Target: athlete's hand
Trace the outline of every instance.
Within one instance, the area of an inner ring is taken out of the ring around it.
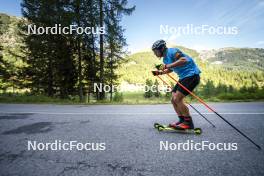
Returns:
[[[167,69],[167,66],[163,64],[156,64],[155,67],[157,70],[163,70]]]
[[[158,70],[154,70],[153,72],[152,70],[152,74],[155,76],[164,74],[163,73],[163,72]]]

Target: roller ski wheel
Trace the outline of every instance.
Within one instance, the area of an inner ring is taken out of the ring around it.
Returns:
[[[155,123],[154,126],[154,128],[158,130],[159,131],[168,131],[172,132],[185,133],[194,134],[198,135],[202,134],[202,130],[201,128],[187,129],[183,129],[170,127],[167,125],[162,125],[158,123]]]
[[[158,123],[156,123],[154,124],[154,128],[155,128],[159,131],[163,131],[164,130],[164,126]]]
[[[202,129],[200,128],[195,128],[193,129],[195,134],[199,135],[202,134]]]

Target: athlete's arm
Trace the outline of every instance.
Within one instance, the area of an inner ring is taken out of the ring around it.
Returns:
[[[181,66],[187,63],[188,61],[186,57],[185,58],[181,52],[177,52],[174,57],[174,58],[176,61],[170,64],[167,64],[166,67],[168,69]]]
[[[178,67],[184,65],[187,61],[187,59],[183,57],[178,60],[170,64],[168,64],[167,63],[166,68],[171,68]]]
[[[172,72],[172,70],[168,69],[164,69],[162,72],[162,74],[167,74]]]

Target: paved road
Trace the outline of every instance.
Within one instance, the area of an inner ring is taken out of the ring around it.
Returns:
[[[171,105],[96,105],[92,106],[52,105],[32,105],[0,104],[0,175],[82,175],[135,175],[139,176],[156,175],[227,175],[264,175],[264,152],[258,150],[250,143],[214,114],[210,113],[201,105],[193,104],[218,127],[213,128],[203,119],[192,111],[196,127],[201,127],[204,133],[200,136],[189,134],[169,133],[159,132],[152,128],[154,122],[168,123],[176,119]],[[242,131],[255,140],[258,144],[264,148],[264,103],[212,103],[211,106]],[[197,144],[203,141],[208,141],[213,144],[222,143],[227,146],[232,143],[237,143],[237,150],[209,150],[207,146],[204,150],[185,150],[180,147],[180,143],[188,143]],[[88,143],[91,150],[55,150],[40,150],[44,143],[53,143],[57,140],[62,144],[71,141],[76,141],[83,144]],[[35,141],[40,146],[39,150],[28,150],[28,141]],[[166,141],[171,148],[165,150],[164,145]]]

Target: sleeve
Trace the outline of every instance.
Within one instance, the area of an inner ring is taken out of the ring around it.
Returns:
[[[172,61],[176,61],[175,56],[175,55],[179,50],[177,48],[174,48],[169,50],[170,52],[169,51],[169,56]]]
[[[181,50],[177,49],[176,50],[176,51],[173,57],[176,61],[177,60],[181,58],[181,57],[185,57],[188,63],[190,60],[190,59],[191,58],[187,57],[186,56]],[[177,59],[175,58],[176,56],[177,54]]]

